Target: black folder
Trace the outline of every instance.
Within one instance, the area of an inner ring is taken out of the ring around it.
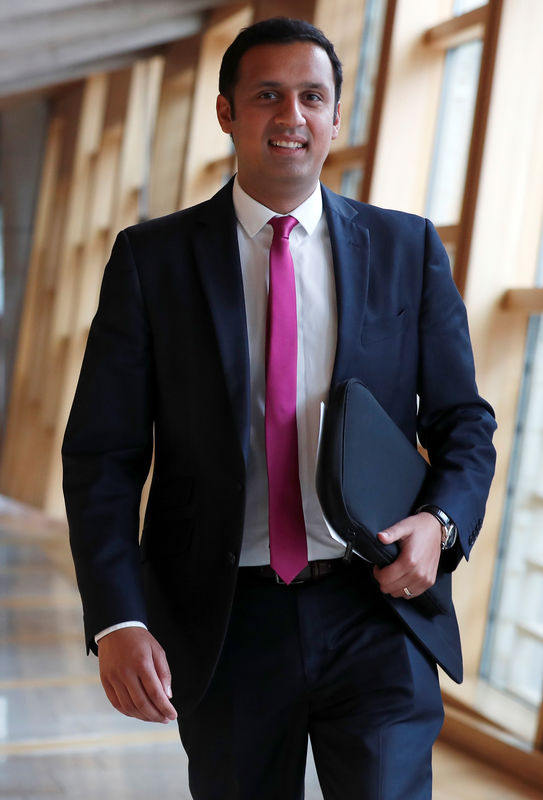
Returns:
[[[322,424],[317,465],[317,493],[326,520],[349,548],[366,560],[381,567],[393,562],[399,553],[398,543],[384,544],[377,537],[377,533],[410,515],[417,507],[417,500],[430,468],[428,464],[360,380],[352,378],[332,388]],[[439,597],[431,588],[411,602],[416,602],[423,611],[433,614],[447,611]]]

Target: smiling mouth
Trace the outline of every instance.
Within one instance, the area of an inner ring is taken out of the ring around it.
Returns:
[[[281,140],[270,140],[270,144],[272,147],[289,149],[290,150],[300,150],[305,148],[307,144],[300,142]]]

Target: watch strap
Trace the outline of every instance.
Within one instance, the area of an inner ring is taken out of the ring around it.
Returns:
[[[424,511],[433,515],[438,520],[441,525],[442,530],[441,539],[441,550],[450,550],[454,545],[457,538],[457,527],[453,521],[442,509],[435,505],[431,504],[427,504],[418,508],[416,514]]]

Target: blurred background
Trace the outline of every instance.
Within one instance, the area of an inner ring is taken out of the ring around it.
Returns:
[[[221,132],[214,116],[221,54],[243,25],[278,14],[307,19],[321,28],[333,42],[345,68],[341,131],[324,166],[323,181],[335,190],[364,201],[426,215],[434,221],[449,252],[454,278],[468,308],[480,390],[496,409],[498,463],[484,527],[470,561],[456,571],[455,594],[464,647],[466,679],[460,688],[442,676],[447,718],[436,754],[436,798],[543,797],[543,264],[543,3],[538,0],[265,0],[245,3],[171,0],[5,0],[0,5],[0,798],[189,797],[176,731],[129,721],[109,710],[98,683],[96,660],[85,658],[79,601],[69,557],[61,487],[60,445],[105,264],[116,232],[126,225],[197,203],[213,194],[236,169],[230,139]],[[307,800],[321,797],[310,767]]]

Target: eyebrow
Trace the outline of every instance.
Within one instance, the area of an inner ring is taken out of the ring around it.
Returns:
[[[263,88],[279,88],[285,85],[279,81],[269,80],[263,80],[253,84],[252,88],[256,89]],[[303,89],[312,89],[327,90],[327,87],[325,83],[317,82],[305,82],[294,88]]]

